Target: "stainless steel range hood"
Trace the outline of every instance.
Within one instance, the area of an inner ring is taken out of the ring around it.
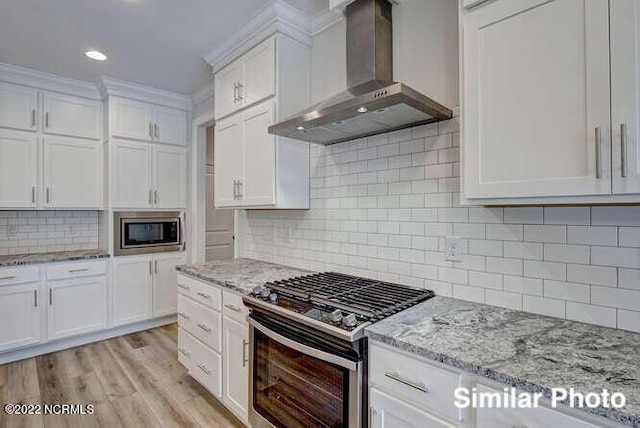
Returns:
[[[349,89],[296,115],[270,127],[269,133],[314,143],[327,145],[419,125],[450,119],[452,115],[452,111],[424,95],[401,83],[393,83],[392,20],[392,7],[388,0],[357,0],[346,7],[347,29],[347,77]]]

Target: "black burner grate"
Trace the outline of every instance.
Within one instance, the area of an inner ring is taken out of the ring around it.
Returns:
[[[353,312],[374,321],[387,317],[434,296],[433,291],[416,289],[397,284],[356,277],[338,273],[328,272],[298,277],[290,279],[268,283],[265,286],[278,292],[297,297],[311,302],[335,307],[349,312]]]

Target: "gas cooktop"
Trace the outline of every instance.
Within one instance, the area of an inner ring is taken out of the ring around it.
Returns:
[[[433,291],[411,288],[406,286],[331,272],[327,272],[267,283],[254,289],[252,295],[244,297],[248,307],[275,313],[286,318],[293,319],[327,333],[352,341],[360,337],[365,326],[406,309],[434,296]]]

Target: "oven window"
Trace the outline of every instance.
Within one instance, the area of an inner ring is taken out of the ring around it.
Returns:
[[[348,370],[323,361],[291,349],[271,339],[254,328],[255,338],[253,405],[256,411],[275,426],[283,428],[306,427],[347,427],[349,386],[348,387],[349,374]]]
[[[151,222],[126,222],[122,225],[124,226],[123,241],[124,247],[130,247],[154,245],[170,245],[179,243],[178,221],[158,222],[149,221]]]

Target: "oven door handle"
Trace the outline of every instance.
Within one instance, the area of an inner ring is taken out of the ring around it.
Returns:
[[[334,364],[351,371],[357,371],[360,363],[351,361],[342,357],[311,347],[304,345],[277,333],[261,324],[249,316],[248,321],[251,326],[267,336],[268,337],[294,350],[316,358],[326,362]]]

